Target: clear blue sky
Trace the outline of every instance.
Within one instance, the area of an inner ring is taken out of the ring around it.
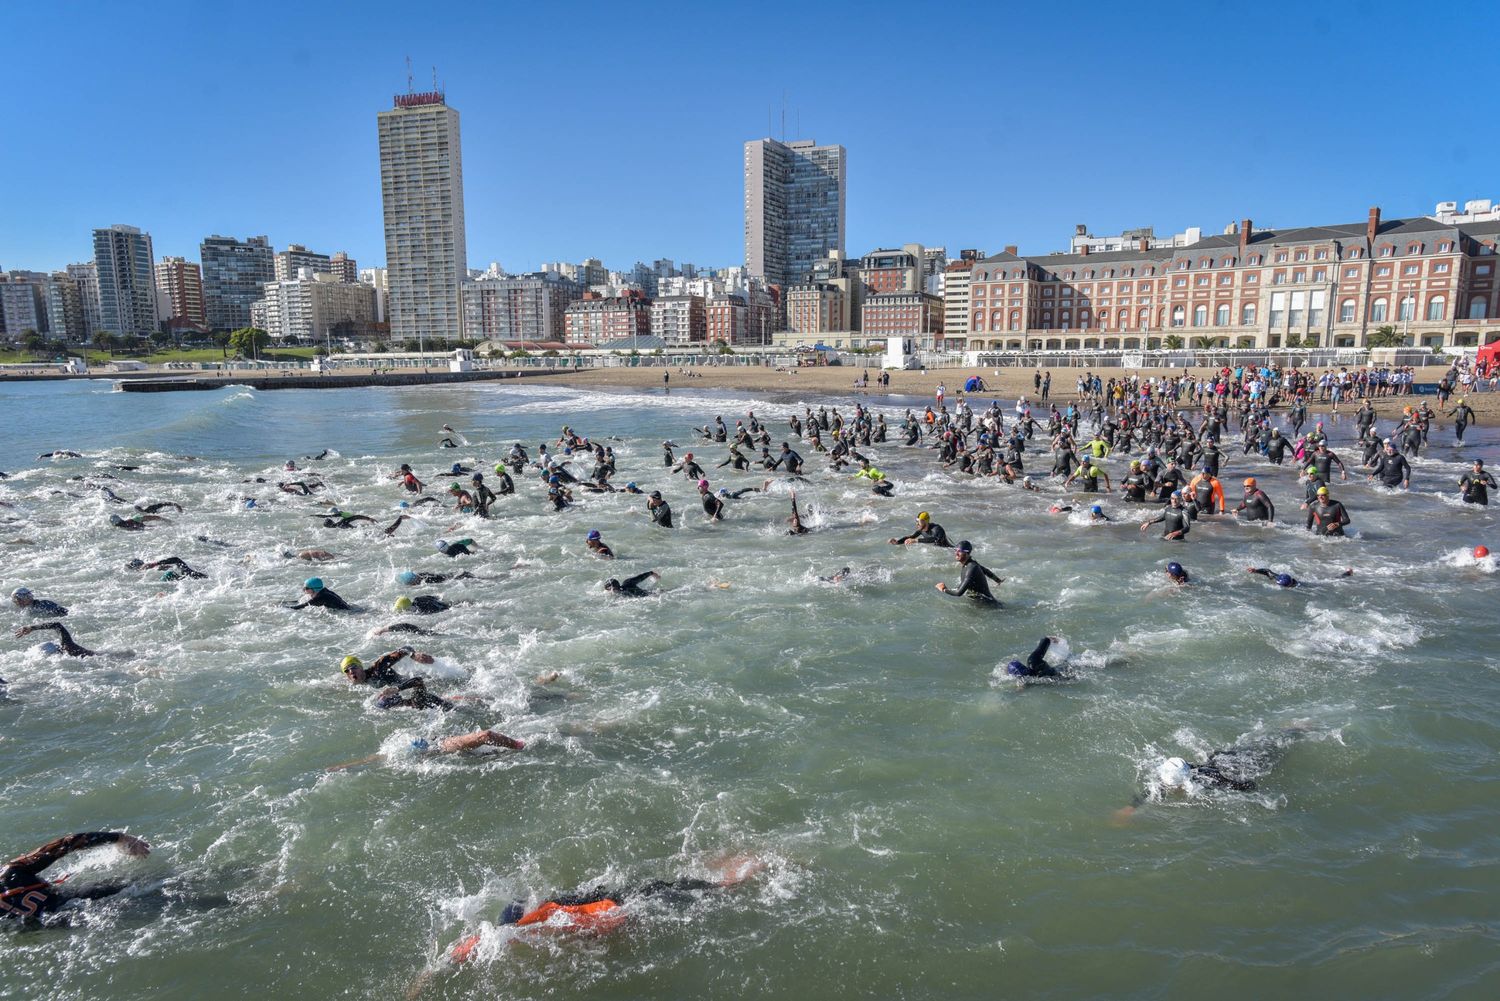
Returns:
[[[788,132],[849,148],[848,251],[907,243],[1045,252],[1063,247],[1076,222],[1100,234],[1146,224],[1168,233],[1196,224],[1213,233],[1242,215],[1277,226],[1358,221],[1377,203],[1388,216],[1427,214],[1437,200],[1500,197],[1500,132],[1494,125],[1494,10],[1483,4],[1219,3],[1097,5],[870,3],[849,7],[791,4],[485,4],[72,3],[8,4],[5,14],[5,154],[0,159],[0,267],[50,269],[91,256],[90,229],[120,221],[152,232],[157,253],[196,257],[202,236],[268,234],[278,248],[295,241],[324,252],[345,249],[365,264],[383,261],[375,117],[406,84],[405,57],[411,56],[418,89],[430,87],[433,64],[462,120],[470,266],[497,260],[513,271],[596,255],[614,268],[660,257],[722,267],[743,260],[741,143],[779,131],[782,93],[788,94]]]

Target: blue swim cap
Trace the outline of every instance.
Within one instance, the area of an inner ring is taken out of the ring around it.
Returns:
[[[587,538],[590,541],[601,539],[601,533],[596,529],[588,531]]]
[[[558,484],[561,482],[558,476],[554,475],[549,478],[549,484]]]
[[[317,591],[323,590],[325,586],[322,579],[317,577],[305,579],[304,588],[307,589]]]
[[[458,474],[462,472],[462,467],[460,463],[453,463],[450,469],[450,474]]]
[[[445,539],[436,539],[434,545],[435,549],[442,550],[446,548],[448,544]]]
[[[637,485],[634,480],[627,483],[627,489],[637,489]]]
[[[1101,505],[1096,504],[1091,507],[1091,513],[1098,515],[1103,514],[1102,507]]]
[[[398,504],[398,508],[403,509],[409,509],[410,505],[409,502],[403,500]]]
[[[1177,562],[1170,562],[1167,567],[1168,572],[1173,576],[1178,576],[1183,575],[1184,571],[1182,565]]]
[[[255,499],[251,498],[247,498],[244,503],[244,507],[247,509],[252,509],[256,507],[256,503]]]
[[[1019,660],[1011,660],[1006,668],[1007,673],[1013,676],[1021,676],[1025,674],[1025,667]]]
[[[404,585],[414,585],[418,583],[419,578],[413,571],[401,571],[397,576],[398,582]]]
[[[515,924],[525,915],[525,909],[524,905],[518,902],[513,902],[506,906],[502,913],[500,923],[503,925]]]
[[[425,751],[430,747],[429,742],[424,738],[419,738],[411,741],[411,746],[418,751]]]
[[[53,655],[61,653],[62,649],[60,645],[52,641],[48,641],[41,644],[39,648],[40,652],[47,655]]]
[[[1294,582],[1293,578],[1287,574],[1283,573],[1277,575],[1275,578],[1275,582],[1279,585],[1285,587],[1291,586]]]

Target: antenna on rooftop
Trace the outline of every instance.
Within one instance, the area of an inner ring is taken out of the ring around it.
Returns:
[[[432,68],[433,87],[432,88],[433,92],[439,92],[438,82],[435,65]]]
[[[413,93],[413,78],[411,58],[408,54],[406,58],[408,93]]]

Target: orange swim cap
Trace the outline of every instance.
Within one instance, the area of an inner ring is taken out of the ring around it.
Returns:
[[[1252,488],[1256,486],[1256,479],[1253,477],[1249,477],[1244,480],[1244,486],[1247,487],[1252,487]]]
[[[1475,559],[1480,559],[1490,556],[1490,551],[1485,545],[1479,545],[1474,548],[1473,555]]]

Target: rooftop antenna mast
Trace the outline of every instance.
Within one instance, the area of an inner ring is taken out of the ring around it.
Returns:
[[[784,143],[786,139],[786,92],[784,89],[781,116],[781,138]]]
[[[434,93],[439,92],[438,80],[435,66],[432,67],[433,89],[432,87]]]
[[[409,54],[406,58],[408,90],[408,94],[413,93],[413,81],[412,64]]]

